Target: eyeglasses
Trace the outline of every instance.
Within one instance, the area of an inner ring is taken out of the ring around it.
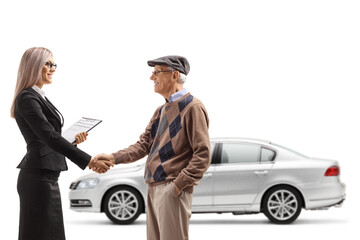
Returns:
[[[163,72],[172,72],[175,70],[166,70],[164,71],[153,71],[152,74],[156,76],[157,76],[158,73]]]
[[[51,69],[53,66],[56,70],[57,67],[57,65],[58,64],[52,63],[48,61],[48,62],[45,63],[45,65]]]

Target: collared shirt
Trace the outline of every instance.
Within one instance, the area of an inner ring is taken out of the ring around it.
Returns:
[[[64,123],[64,119],[62,115],[51,102],[47,99],[44,91],[37,86],[35,85],[31,88],[33,89],[42,96],[44,100],[50,104],[54,109],[56,113],[57,113],[61,120],[62,126]]]
[[[35,85],[31,88],[33,89],[38,93],[46,100],[45,98],[46,96],[45,97],[45,92],[37,86]]]
[[[176,101],[184,96],[188,93],[187,88],[186,90],[185,88],[175,93],[170,96],[168,102],[169,100],[169,103]]]

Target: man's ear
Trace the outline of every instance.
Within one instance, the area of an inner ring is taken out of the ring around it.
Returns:
[[[180,74],[179,76],[179,71],[174,71],[172,76],[173,80],[174,81],[178,81]]]

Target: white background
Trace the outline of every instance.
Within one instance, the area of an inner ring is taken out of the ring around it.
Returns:
[[[17,70],[22,55],[29,47],[42,46],[50,49],[58,66],[52,85],[43,88],[51,100],[65,116],[65,128],[83,116],[104,119],[103,123],[91,132],[87,141],[79,147],[92,155],[103,152],[109,153],[123,148],[135,142],[144,129],[157,106],[165,102],[161,96],[153,92],[153,83],[149,79],[152,69],[147,66],[147,60],[170,54],[184,55],[189,59],[191,69],[186,86],[191,93],[203,101],[209,113],[211,137],[231,136],[266,139],[286,146],[310,156],[337,159],[341,166],[341,180],[347,184],[347,200],[342,208],[325,211],[303,211],[298,220],[290,226],[280,226],[269,224],[264,215],[235,216],[228,214],[193,215],[190,227],[190,239],[239,239],[244,238],[263,239],[314,238],[338,239],[359,226],[359,150],[360,120],[359,109],[360,95],[358,90],[360,55],[360,7],[358,1],[307,1],[226,1],[93,1],[0,1],[0,77],[3,91],[0,96],[1,146],[1,234],[8,239],[17,239],[19,206],[16,184],[18,171],[16,167],[26,152],[26,145],[9,111],[15,86]],[[85,173],[69,161],[69,171],[62,173],[60,181],[67,239],[145,239],[145,214],[132,226],[118,226],[111,224],[103,214],[70,212],[67,196],[69,183]],[[356,239],[355,234],[346,239]]]

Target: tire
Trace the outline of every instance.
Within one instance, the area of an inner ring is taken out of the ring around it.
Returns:
[[[135,221],[139,216],[142,212],[143,207],[143,203],[142,198],[138,191],[133,188],[125,186],[120,186],[112,189],[106,194],[103,203],[103,208],[106,215],[111,221],[117,224],[129,224]]]
[[[265,195],[263,203],[263,211],[267,218],[272,222],[278,224],[289,224],[296,220],[300,214],[303,204],[302,198],[299,192],[295,189],[289,186],[277,186],[272,189]]]

